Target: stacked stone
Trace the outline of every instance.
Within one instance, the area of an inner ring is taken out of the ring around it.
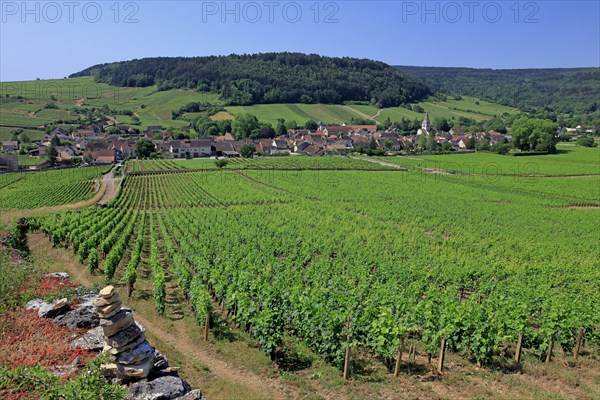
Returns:
[[[107,286],[99,292],[99,296],[92,304],[97,307],[100,318],[100,323],[106,344],[104,349],[115,357],[115,363],[104,367],[108,370],[114,370],[116,377],[123,379],[144,379],[150,374],[155,361],[154,350],[146,340],[143,327],[135,322],[131,309],[122,308],[119,296],[113,286]]]

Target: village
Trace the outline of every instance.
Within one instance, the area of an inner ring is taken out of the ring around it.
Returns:
[[[140,140],[150,141],[154,146],[157,157],[183,159],[210,157],[222,158],[241,157],[243,147],[254,149],[251,154],[266,156],[304,155],[310,156],[341,155],[353,152],[382,155],[387,154],[410,153],[422,151],[471,152],[479,145],[487,148],[497,144],[508,143],[511,139],[509,127],[506,135],[492,130],[485,132],[466,132],[462,129],[453,128],[448,131],[439,130],[431,125],[429,115],[426,114],[420,128],[411,135],[402,135],[394,124],[385,130],[379,130],[377,125],[326,125],[319,122],[317,130],[289,129],[286,134],[264,139],[239,138],[232,132],[220,136],[200,137],[192,139],[175,139],[173,133],[160,126],[149,126],[145,132],[136,132],[127,126],[118,126],[118,133],[109,133],[105,126],[91,125],[70,132],[57,127],[38,142],[33,142],[37,147],[27,152],[29,156],[44,158],[50,146],[56,150],[56,165],[71,165],[116,163],[123,160],[136,157],[136,146]],[[13,171],[18,169],[16,153],[21,149],[19,141],[2,141],[2,150],[4,154],[0,156],[0,170]],[[46,167],[45,162],[29,169]]]

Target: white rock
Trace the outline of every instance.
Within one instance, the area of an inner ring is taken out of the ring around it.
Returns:
[[[50,306],[51,305],[47,303],[41,299],[34,299],[29,301],[26,305],[26,309],[29,310],[39,310],[40,308],[45,306],[49,308]]]

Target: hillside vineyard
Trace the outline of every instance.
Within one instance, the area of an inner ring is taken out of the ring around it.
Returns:
[[[199,324],[203,325],[212,300],[222,304],[236,322],[258,340],[263,350],[272,355],[286,331],[302,339],[313,349],[341,368],[347,345],[360,346],[387,359],[394,358],[403,337],[421,341],[428,355],[436,354],[443,338],[449,348],[479,363],[489,363],[504,343],[515,343],[522,334],[523,346],[543,358],[551,346],[560,345],[567,352],[574,348],[580,328],[587,343],[599,345],[600,271],[598,267],[597,214],[567,206],[598,201],[597,178],[579,178],[588,180],[575,188],[569,178],[552,178],[552,185],[535,178],[444,175],[410,171],[224,170],[173,172],[166,170],[127,175],[116,198],[104,208],[92,208],[39,218],[37,223],[55,245],[63,245],[79,256],[79,261],[94,271],[100,265],[108,282],[124,280],[134,292],[136,281],[146,274],[152,281],[156,310],[165,313],[165,276],[172,276],[194,308]],[[157,171],[168,167],[156,164]]]

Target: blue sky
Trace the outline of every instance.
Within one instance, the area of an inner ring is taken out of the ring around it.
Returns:
[[[1,0],[0,81],[60,78],[95,64],[153,56],[190,56],[277,51],[295,51],[335,56],[347,56],[380,60],[394,65],[455,66],[490,68],[518,68],[600,66],[600,1],[427,1],[243,1],[237,2],[207,1],[84,1],[28,2],[24,8],[22,2]]]

